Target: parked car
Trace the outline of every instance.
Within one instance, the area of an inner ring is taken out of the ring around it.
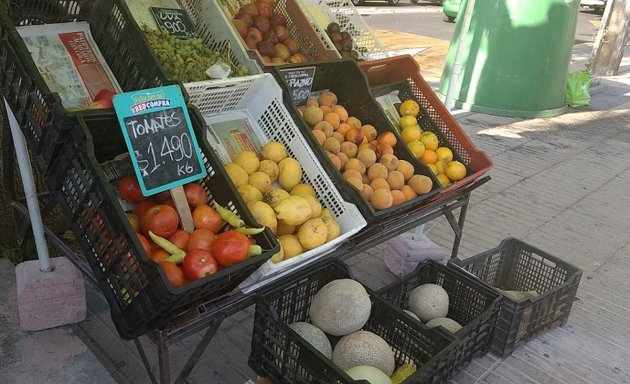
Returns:
[[[603,13],[604,10],[606,5],[606,0],[581,0],[580,2],[580,6],[585,7],[587,7],[596,11],[596,12]]]
[[[443,5],[444,21],[450,22],[454,22],[455,19],[458,13],[460,6],[461,0],[444,0]]]

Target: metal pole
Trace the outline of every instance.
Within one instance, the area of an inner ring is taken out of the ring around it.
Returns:
[[[43,272],[49,272],[53,270],[50,263],[48,249],[44,232],[44,228],[42,220],[35,186],[31,169],[31,165],[26,145],[25,139],[17,121],[5,98],[3,97],[13,140],[23,185],[32,228],[39,260],[39,269]]]
[[[462,66],[462,57],[466,48],[467,39],[471,21],[475,0],[470,0],[466,3],[466,7],[463,13],[463,19],[462,26],[458,40],[458,44],[451,72],[451,76],[445,99],[445,106],[449,111],[453,109],[455,102],[454,94],[456,91],[456,87],[459,82]],[[459,12],[460,15],[463,12]]]

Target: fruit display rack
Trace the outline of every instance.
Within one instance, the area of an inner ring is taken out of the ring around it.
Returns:
[[[130,224],[125,221],[103,171],[94,157],[95,152],[107,150],[107,146],[95,149],[90,134],[97,132],[102,137],[110,137],[108,129],[117,128],[111,111],[86,112],[82,118],[64,109],[57,95],[50,92],[36,68],[27,58],[28,52],[12,25],[74,21],[90,21],[94,38],[124,91],[160,86],[169,82],[157,64],[137,25],[131,21],[122,0],[101,0],[92,2],[90,8],[78,1],[55,3],[54,12],[39,12],[53,3],[47,1],[25,2],[30,8],[16,1],[0,7],[0,88],[9,101],[28,140],[29,149],[35,152],[35,166],[46,178],[46,186],[64,208],[64,214],[69,217],[79,245],[59,236],[48,227],[44,228],[49,243],[72,262],[94,286],[99,288],[108,301],[114,322],[123,338],[133,338],[152,383],[172,383],[168,346],[204,330],[204,336],[195,347],[174,382],[184,383],[224,319],[251,306],[276,285],[271,284],[246,293],[234,289],[242,279],[255,270],[270,256],[269,252],[219,276],[224,284],[211,293],[205,292],[215,280],[211,275],[186,289],[167,288],[147,293],[154,279],[164,280],[163,272],[150,268],[148,276],[141,276],[137,266],[145,263],[138,240],[130,237]],[[442,216],[446,217],[454,233],[452,257],[457,255],[471,193],[491,178],[479,176],[439,199],[431,198],[439,192],[438,183],[426,197],[380,216],[369,209],[367,225],[347,237],[299,271],[304,273],[321,267],[335,259],[346,260],[411,229]],[[244,216],[245,221],[253,225],[254,220],[232,188],[224,188],[226,177],[210,150],[205,155],[210,177],[202,182],[213,196]],[[30,227],[29,214],[23,198],[16,198],[12,203],[15,212],[19,244],[24,242]],[[159,379],[154,375],[144,346],[139,341],[139,335],[147,335],[155,342],[159,364]],[[360,75],[362,91],[372,114],[380,114],[358,66],[351,60],[345,60],[352,65],[354,75]],[[11,141],[2,140],[3,169],[14,168]],[[278,274],[278,284],[298,270],[288,269]],[[266,230],[258,239],[272,249],[272,242]],[[313,33],[302,45],[323,44]],[[294,0],[282,0],[277,7],[292,5],[299,10]],[[238,1],[223,0],[223,6],[240,5]],[[435,180],[429,170],[419,165],[423,173]],[[313,57],[331,48],[313,50]],[[105,276],[118,269],[124,273]],[[333,61],[328,68],[341,68]],[[123,147],[121,140],[113,140],[117,146]],[[68,173],[76,184],[68,184]],[[198,3],[191,1],[186,3],[192,7]],[[113,243],[115,253],[108,254]],[[15,188],[5,181],[5,188]],[[349,202],[361,197],[355,194]],[[201,139],[198,122],[197,133]]]

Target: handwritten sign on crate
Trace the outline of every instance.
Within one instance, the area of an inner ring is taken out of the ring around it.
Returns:
[[[315,71],[315,67],[301,67],[297,68],[280,69],[279,71],[284,78],[289,88],[294,105],[299,106],[305,104],[309,97],[311,92]]]
[[[191,128],[191,123],[181,90],[176,84],[168,86],[114,95],[113,102],[120,125],[123,132],[136,174],[143,194],[148,196],[200,179],[206,175],[206,170],[200,155],[197,140]]]
[[[172,35],[179,38],[186,39],[194,38],[198,37],[194,26],[191,20],[185,11],[181,9],[168,8],[154,7],[149,7],[159,28],[167,30]]]

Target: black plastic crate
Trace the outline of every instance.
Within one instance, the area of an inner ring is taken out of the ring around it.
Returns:
[[[321,163],[346,199],[354,202],[369,223],[379,220],[386,220],[419,208],[425,202],[440,191],[441,187],[439,182],[431,170],[415,158],[388,119],[373,96],[365,76],[355,61],[351,59],[343,59],[331,61],[303,64],[274,66],[271,71],[284,91],[285,104]],[[414,199],[384,210],[375,210],[364,198],[361,192],[344,180],[340,172],[336,170],[322,146],[317,142],[310,129],[299,113],[291,98],[288,85],[279,70],[299,67],[315,67],[315,74],[311,91],[330,90],[338,96],[339,103],[345,107],[349,115],[358,117],[363,124],[370,124],[374,126],[379,134],[386,131],[394,132],[398,141],[394,148],[395,154],[399,159],[408,161],[414,166],[415,174],[424,175],[432,179],[433,186],[431,191]]]
[[[291,384],[304,383],[357,383],[287,326],[293,322],[302,321],[310,322],[309,310],[312,299],[324,285],[335,279],[353,278],[344,263],[334,260],[321,266],[304,272],[288,281],[280,283],[257,298],[251,353],[249,360],[250,367],[261,376],[267,377],[276,384],[283,383]],[[397,367],[406,363],[415,363],[418,367],[417,371],[403,383],[444,383],[448,378],[447,358],[451,351],[454,337],[441,330],[427,328],[378,296],[366,287],[372,301],[371,315],[363,330],[372,332],[383,338],[393,349]],[[329,336],[333,349],[339,338]]]
[[[151,60],[151,53],[138,31],[121,0],[98,0],[92,1],[82,0],[64,1],[42,0],[10,0],[0,4],[0,90],[7,99],[24,133],[30,147],[34,150],[36,166],[44,172],[48,166],[49,160],[55,156],[66,134],[66,119],[75,115],[64,108],[57,93],[52,93],[37,69],[25,44],[14,26],[35,25],[79,21],[88,21],[94,40],[123,91],[130,91],[164,85],[164,80]]]
[[[116,116],[113,112],[105,116],[84,116],[80,114],[71,136],[62,148],[46,176],[46,182],[63,210],[90,266],[109,304],[113,320],[121,336],[128,339],[137,337],[152,329],[162,328],[176,315],[200,303],[228,293],[279,250],[279,245],[275,237],[268,228],[253,238],[264,250],[263,254],[249,259],[211,275],[178,288],[173,288],[168,282],[162,269],[148,258],[136,237],[117,197],[114,184],[109,181],[126,174],[124,166],[117,176],[109,177],[105,174],[117,175],[100,164],[127,152],[127,148]],[[199,181],[210,197],[210,204],[215,201],[239,214],[249,226],[259,226],[253,218],[206,140],[204,133],[207,128],[196,109],[188,108],[208,176]]]
[[[507,238],[497,247],[464,260],[456,258],[449,261],[450,266],[469,273],[496,290],[504,296],[491,349],[493,353],[503,357],[510,355],[517,347],[555,327],[566,324],[575,298],[582,273],[580,269],[520,240],[513,238]],[[523,298],[516,300],[501,291],[535,291],[538,295],[534,298]]]
[[[428,260],[418,265],[414,272],[399,280],[379,290],[377,294],[402,309],[408,309],[409,294],[418,286],[429,283],[436,284],[444,288],[449,296],[449,309],[447,317],[457,321],[463,328],[457,332],[454,346],[448,357],[448,368],[452,377],[470,362],[473,357],[484,355],[489,351],[502,299],[501,295],[469,275],[431,260]]]

